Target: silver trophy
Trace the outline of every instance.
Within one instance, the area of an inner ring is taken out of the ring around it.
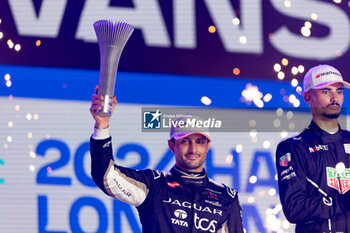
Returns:
[[[124,22],[118,22],[114,23],[109,20],[99,20],[93,24],[96,34],[99,45],[100,53],[100,69],[99,86],[98,93],[104,97],[104,105],[102,109],[96,111],[97,114],[102,115],[109,116],[111,115],[112,107],[115,85],[117,70],[121,54],[123,49],[129,38],[134,30],[132,26]]]

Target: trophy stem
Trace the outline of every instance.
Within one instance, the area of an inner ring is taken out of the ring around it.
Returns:
[[[103,105],[101,110],[96,110],[96,113],[100,114],[99,115],[108,117],[111,116],[112,110],[113,101],[113,97],[108,95],[104,95],[103,102],[104,100],[104,105]]]

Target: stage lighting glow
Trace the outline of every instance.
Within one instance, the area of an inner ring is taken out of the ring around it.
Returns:
[[[279,230],[281,225],[280,221],[276,216],[272,214],[268,214],[266,218],[267,223],[267,227],[269,230],[270,231],[280,233]]]
[[[302,91],[302,89],[299,85],[297,88],[296,86],[296,91],[297,93],[301,93]]]
[[[284,229],[288,229],[290,227],[290,223],[286,220],[285,219],[282,223],[282,228]]]
[[[289,123],[288,127],[290,130],[294,130],[295,129],[295,125],[292,121],[291,123]]]
[[[249,121],[249,126],[251,127],[255,127],[256,125],[256,120],[253,119]]]
[[[305,21],[304,26],[310,29],[311,29],[312,25],[311,22],[307,21]]]
[[[255,198],[252,196],[251,195],[248,199],[248,203],[254,203],[255,202]]]
[[[4,79],[7,81],[9,81],[11,77],[10,74],[5,74]]]
[[[282,108],[278,108],[276,111],[276,116],[281,117],[282,116],[284,112]]]
[[[289,62],[287,58],[283,58],[281,62],[283,66],[287,66]]]
[[[13,100],[14,98],[12,94],[10,94],[8,98],[10,99],[8,100]]]
[[[280,121],[279,119],[275,119],[273,122],[273,126],[276,128],[280,127],[281,122]]]
[[[333,0],[335,3],[340,4],[342,1],[343,0]]]
[[[251,142],[253,143],[257,143],[258,139],[257,137],[251,137]]]
[[[282,205],[280,204],[276,204],[275,208],[272,210],[274,215],[277,215],[281,210],[282,212]]]
[[[253,100],[254,104],[259,108],[263,108],[264,107],[264,103],[261,99],[257,98],[256,98],[254,99]]]
[[[34,114],[33,117],[34,120],[38,120],[39,119],[39,115],[38,114]]]
[[[232,164],[233,159],[233,155],[231,154],[230,154],[226,156],[226,161],[225,159],[226,163],[230,164],[231,162]]]
[[[287,7],[291,7],[291,1],[289,0],[285,0],[284,2],[284,6]]]
[[[239,75],[240,73],[240,69],[238,68],[234,68],[233,71],[234,76],[235,75]]]
[[[208,29],[209,32],[211,33],[215,33],[216,31],[216,30],[215,26],[210,26]]]
[[[266,103],[270,101],[272,99],[272,95],[269,93],[267,93],[263,98],[263,99]]]
[[[275,196],[277,192],[275,188],[271,188],[268,192],[270,196]]]
[[[275,72],[277,72],[281,71],[281,65],[277,63],[276,64],[275,62],[274,67]]]
[[[212,102],[210,98],[206,96],[204,96],[201,98],[201,102],[205,105],[210,105]]]
[[[240,36],[239,40],[241,44],[246,44],[247,42],[247,37],[243,36]]]
[[[295,87],[298,85],[298,80],[294,78],[291,80],[291,84],[294,88]]]
[[[11,121],[8,122],[8,127],[11,128],[13,127],[13,122]]]
[[[338,57],[342,56],[342,53],[339,49],[338,51],[337,49],[336,54]]]
[[[250,137],[256,137],[257,135],[257,131],[254,129],[252,129],[249,133]]]
[[[36,158],[36,155],[34,151],[30,151],[29,153],[30,157],[35,158]]]
[[[296,100],[296,96],[293,94],[292,93],[289,97],[289,102],[292,103]]]
[[[35,44],[36,44],[36,45],[38,48],[41,44],[41,40],[37,40]]]
[[[271,144],[272,143],[268,140],[265,140],[263,143],[263,147],[266,149],[270,148]]]
[[[257,86],[253,86],[253,85],[249,83],[246,85],[246,89],[242,91],[242,95],[245,99],[246,101],[250,102],[254,100],[255,99],[259,99],[263,97],[263,95],[259,90]]]
[[[14,46],[14,44],[10,38],[7,42],[9,48],[12,49]]]
[[[20,105],[15,105],[15,110],[18,111],[20,110]]]
[[[28,132],[27,136],[29,139],[33,138],[33,134],[30,132]]]
[[[30,171],[34,172],[35,170],[35,166],[34,165],[30,165],[29,168]]]
[[[311,31],[308,27],[304,26],[301,28],[301,34],[305,37],[309,37],[311,35]]]
[[[259,197],[261,197],[265,196],[265,191],[261,190],[258,192]]]
[[[11,143],[13,140],[14,139],[10,136],[7,137],[7,142]]]
[[[283,80],[285,77],[285,75],[283,71],[280,71],[280,73],[279,71],[277,75],[278,79]]]
[[[21,45],[20,44],[16,44],[15,47],[14,47],[17,52],[21,50]]]
[[[283,131],[282,130],[280,134],[281,138],[286,138],[288,136],[288,132],[284,130]]]
[[[249,182],[253,184],[257,182],[257,177],[253,175],[253,177],[252,175],[249,179]]]
[[[306,70],[305,69],[303,65],[299,65],[298,67],[298,71],[301,73],[302,73]]]
[[[312,13],[311,15],[311,19],[315,21],[316,20],[318,19],[318,15],[316,13]]]
[[[12,85],[12,83],[9,79],[7,82],[6,80],[6,85],[7,87],[11,87]]]
[[[4,149],[8,149],[8,144],[4,144]]]
[[[293,106],[296,108],[300,106],[300,100],[296,99],[295,100],[293,103]]]
[[[272,208],[267,208],[265,211],[266,215],[272,215],[272,211],[273,213]]]
[[[298,68],[294,66],[293,66],[291,70],[291,72],[293,75],[297,75],[298,73]]]
[[[32,116],[29,112],[28,114],[27,112],[26,117],[27,120],[31,120],[32,118]]]
[[[3,32],[0,32],[0,39],[2,39],[4,35]]]
[[[235,149],[236,149],[237,154],[238,153],[241,153],[243,150],[243,145],[241,144],[237,144]]]
[[[233,18],[232,23],[234,24],[232,25],[238,26],[240,23],[240,19],[238,18]]]

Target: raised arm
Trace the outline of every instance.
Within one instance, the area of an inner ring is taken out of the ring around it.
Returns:
[[[101,190],[108,195],[119,200],[138,207],[145,200],[154,177],[153,171],[149,170],[140,171],[116,165],[113,158],[112,139],[109,133],[109,125],[110,117],[101,116],[95,113],[95,109],[100,109],[103,105],[103,96],[96,94],[94,94],[92,98],[92,104],[90,108],[90,111],[95,121],[95,129],[90,141],[91,165],[91,174],[94,181]],[[117,101],[115,97],[113,97],[113,104],[112,113],[116,105]],[[97,93],[98,87],[94,90]]]

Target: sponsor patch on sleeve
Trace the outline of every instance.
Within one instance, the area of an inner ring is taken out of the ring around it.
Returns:
[[[288,180],[296,176],[296,172],[295,174],[293,167],[291,166],[289,167],[288,168],[284,170],[280,173],[281,181],[286,180]]]
[[[288,162],[291,161],[291,155],[289,152],[284,155],[280,157],[279,162],[280,166],[286,167],[288,166]]]

